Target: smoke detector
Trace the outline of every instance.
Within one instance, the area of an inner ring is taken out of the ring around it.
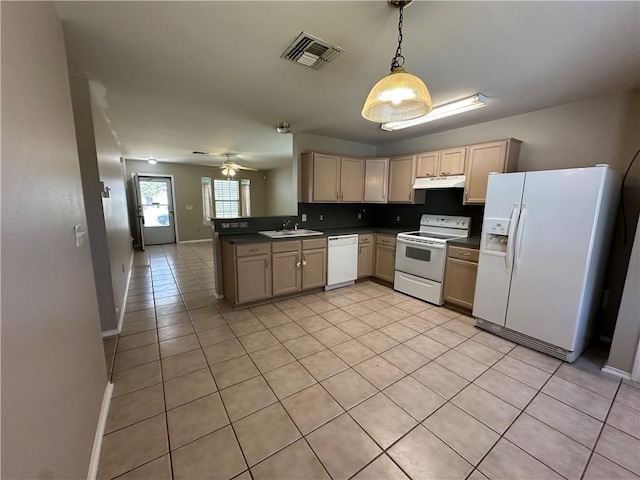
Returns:
[[[305,32],[301,32],[297,38],[292,43],[283,53],[280,57],[290,61],[318,70],[322,68],[338,56],[345,49],[329,43]]]
[[[276,129],[280,134],[286,134],[290,133],[290,124],[287,122],[281,122],[277,124]]]

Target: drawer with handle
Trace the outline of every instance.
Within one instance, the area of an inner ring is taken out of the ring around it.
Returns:
[[[453,246],[448,246],[448,257],[451,258],[468,261],[476,263],[478,262],[479,254],[479,250],[475,249],[465,248]]]
[[[396,237],[378,235],[376,237],[376,243],[379,244],[391,246],[395,247],[396,245]]]
[[[373,235],[371,234],[360,234],[359,237],[359,244],[363,244],[372,243],[372,239]]]
[[[259,244],[236,245],[236,256],[239,257],[249,256],[252,255],[267,254],[271,253],[271,243],[261,243]]]

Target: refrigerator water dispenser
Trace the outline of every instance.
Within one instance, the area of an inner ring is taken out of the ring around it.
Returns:
[[[484,253],[487,253],[502,256],[506,255],[507,249],[510,220],[506,219],[488,218],[490,219],[485,219],[483,231],[483,245],[482,249]]]

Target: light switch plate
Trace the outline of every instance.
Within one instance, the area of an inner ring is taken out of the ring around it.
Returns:
[[[307,215],[306,213],[302,213],[301,216],[301,220],[302,222],[306,222],[307,220]]]
[[[78,247],[79,247],[85,243],[85,232],[82,224],[78,224],[74,226],[74,229],[76,245]]]

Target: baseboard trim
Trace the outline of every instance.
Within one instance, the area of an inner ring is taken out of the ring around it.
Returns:
[[[106,386],[95,436],[88,474],[88,480],[95,480],[97,477],[102,442],[108,416],[109,407],[113,392],[114,384],[109,382]]]
[[[212,242],[212,239],[199,239],[201,240],[196,240],[178,241],[177,243],[181,244],[188,243],[193,243],[208,242]]]
[[[102,333],[102,337],[105,338],[106,338],[119,335],[120,331],[119,329],[111,329],[113,330],[103,331]]]
[[[630,380],[631,378],[631,374],[629,373],[616,368],[609,365],[605,365],[601,370],[602,371],[620,378]]]
[[[135,249],[131,253],[130,261],[128,269],[127,281],[126,282],[124,294],[121,304],[117,330],[118,334],[122,331],[126,306],[127,299],[128,297],[129,287],[132,275],[132,271]]]

